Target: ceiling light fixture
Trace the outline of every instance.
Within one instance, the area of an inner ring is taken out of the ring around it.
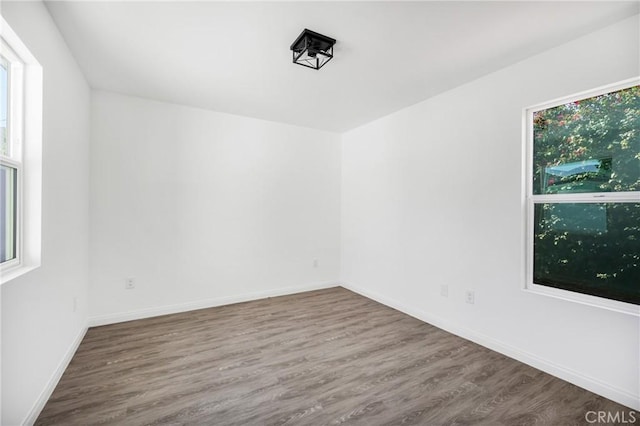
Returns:
[[[305,28],[293,43],[290,48],[293,53],[293,62],[298,64],[304,66],[318,70],[326,63],[333,58],[333,46],[336,42],[336,40]]]

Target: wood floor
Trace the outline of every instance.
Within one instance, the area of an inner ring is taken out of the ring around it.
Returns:
[[[371,425],[417,424],[422,425],[584,425],[587,410],[629,411],[629,409],[490,350],[453,335],[341,288],[335,288],[105,326],[90,329],[36,424],[77,425],[107,424],[120,425],[335,425],[340,424]]]

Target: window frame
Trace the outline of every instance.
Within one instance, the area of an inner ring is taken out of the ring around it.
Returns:
[[[43,68],[27,47],[0,14],[0,57],[10,68],[8,74],[7,138],[9,142],[8,156],[0,155],[0,163],[16,169],[15,258],[0,264],[0,286],[40,266],[42,243],[41,235],[42,219],[42,148]]]
[[[569,103],[640,85],[640,76],[592,89],[528,107],[523,110],[523,143],[525,148],[523,158],[523,195],[525,237],[523,290],[531,293],[548,296],[636,316],[640,316],[640,305],[609,299],[602,297],[557,288],[535,283],[533,279],[534,239],[534,209],[536,204],[553,203],[640,203],[640,191],[558,194],[533,194],[533,179],[534,168],[533,117],[534,112],[555,107]]]
[[[24,63],[3,38],[0,38],[0,61],[6,66],[7,72],[7,126],[8,156],[0,154],[0,164],[16,169],[16,187],[14,229],[15,247],[14,258],[0,263],[0,273],[5,273],[22,265],[22,183],[23,179],[22,146],[23,137],[24,69]]]

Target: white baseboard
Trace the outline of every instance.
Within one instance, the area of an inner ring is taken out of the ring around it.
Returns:
[[[86,333],[88,328],[85,326],[79,332],[69,347],[48,381],[45,387],[36,400],[22,424],[30,426],[34,424],[38,417],[54,390],[67,367],[71,361]]]
[[[237,303],[261,299],[298,293],[340,286],[336,281],[326,281],[298,286],[287,287],[257,292],[246,293],[244,294],[210,299],[200,300],[178,304],[161,306],[111,314],[89,317],[89,327],[105,325],[134,320],[207,308]]]
[[[461,327],[424,311],[404,304],[384,295],[367,290],[351,283],[343,283],[339,284],[345,288],[366,297],[449,332],[512,358],[578,386],[609,399],[636,410],[640,410],[640,395],[635,395],[627,391],[603,382],[582,373],[560,365],[486,335],[465,327]]]

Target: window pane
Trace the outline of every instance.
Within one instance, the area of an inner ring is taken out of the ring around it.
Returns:
[[[534,223],[534,264],[533,279],[534,283],[636,304],[640,304],[640,203],[551,203],[553,204],[535,204]]]
[[[17,169],[8,166],[0,165],[0,258],[0,263],[16,258],[16,240],[17,200]]]
[[[534,159],[533,194],[636,191],[640,189],[640,85],[629,88],[535,112],[533,116],[533,152]]]
[[[0,62],[0,155],[9,156],[9,147],[7,137],[7,122],[8,100],[8,74],[6,65]]]

